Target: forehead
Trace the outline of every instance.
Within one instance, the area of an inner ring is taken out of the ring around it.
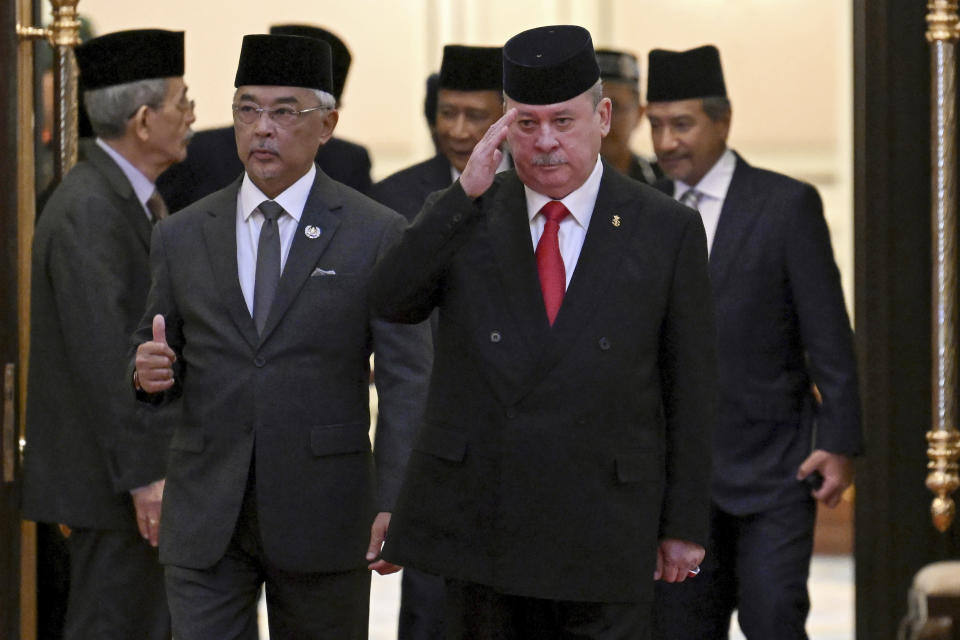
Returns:
[[[588,91],[564,102],[544,105],[531,105],[517,102],[506,96],[506,108],[516,108],[519,117],[549,118],[559,115],[584,115],[593,112],[593,103]]]
[[[262,85],[246,85],[236,88],[235,98],[241,100],[248,100],[262,104],[269,104],[274,102],[297,103],[306,103],[314,93],[311,89],[300,87]]]
[[[447,89],[439,89],[437,95],[438,103],[438,107],[448,106],[452,106],[464,108],[499,108],[502,103],[501,94],[497,91],[491,90],[466,91]]]
[[[703,110],[701,98],[683,100],[662,102],[651,102],[647,104],[647,114],[649,118],[670,119],[684,117],[698,118],[707,116]]]

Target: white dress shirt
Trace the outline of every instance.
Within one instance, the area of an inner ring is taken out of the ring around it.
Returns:
[[[598,155],[594,169],[585,182],[577,189],[560,200],[571,213],[559,223],[559,248],[565,266],[566,286],[568,287],[575,269],[591,219],[600,185],[603,169],[602,163]],[[543,206],[554,199],[536,192],[525,186],[527,210],[534,252],[543,232],[546,218],[538,213]]]
[[[702,194],[698,207],[706,233],[708,250],[708,256],[711,250],[723,205],[736,165],[736,156],[728,147],[714,165],[694,187],[680,181],[674,181],[674,198],[679,199],[689,188],[694,188]]]
[[[153,221],[153,216],[146,204],[147,201],[153,193],[156,187],[142,172],[133,165],[123,156],[115,150],[107,143],[98,137],[95,141],[97,145],[107,153],[116,163],[127,178],[131,185],[137,198],[141,204],[148,220]]]
[[[236,230],[238,277],[246,304],[252,317],[257,256],[260,230],[264,221],[264,217],[257,208],[264,200],[270,200],[252,181],[245,173],[237,198],[237,217]],[[287,260],[295,233],[316,175],[316,167],[312,165],[307,173],[275,198],[271,199],[283,207],[284,211],[277,220],[281,246],[281,275]]]

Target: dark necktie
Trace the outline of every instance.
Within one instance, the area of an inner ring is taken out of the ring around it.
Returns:
[[[679,202],[689,207],[699,211],[699,204],[704,195],[704,194],[694,188],[690,188],[681,195]]]
[[[540,283],[547,315],[550,325],[552,326],[563,300],[566,284],[565,268],[559,247],[559,224],[569,213],[568,209],[559,201],[550,201],[539,211],[546,219],[543,231],[535,252]]]
[[[280,205],[273,201],[267,200],[257,206],[264,218],[259,236],[254,291],[253,317],[258,333],[262,334],[280,280],[281,270],[281,249],[277,218],[285,211]]]
[[[168,216],[168,209],[160,193],[155,189],[146,202],[147,207],[153,217],[152,222],[155,224],[161,220]]]

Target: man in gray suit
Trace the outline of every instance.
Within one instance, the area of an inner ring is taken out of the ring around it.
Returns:
[[[397,326],[372,318],[367,300],[368,280],[377,257],[402,233],[403,217],[324,175],[313,162],[318,147],[331,137],[338,118],[331,89],[330,48],[321,40],[279,35],[248,35],[243,40],[233,104],[237,145],[246,173],[233,184],[189,206],[155,230],[151,249],[152,287],[138,333],[133,379],[143,401],[156,402],[182,395],[183,417],[172,437],[160,540],[174,631],[177,639],[257,638],[256,605],[260,588],[265,583],[271,636],[281,638],[367,638],[370,570],[385,567],[378,557],[407,456],[412,427],[419,419],[431,362],[428,326]],[[369,438],[368,380],[370,351],[375,351],[380,406],[374,455]]]
[[[156,421],[130,401],[127,381],[123,376],[129,347],[127,339],[141,316],[149,286],[148,256],[151,222],[165,214],[154,184],[161,171],[184,158],[194,115],[183,79],[184,63],[183,32],[137,30],[111,33],[87,42],[76,50],[88,112],[98,138],[83,149],[85,159],[75,166],[53,193],[37,224],[33,252],[30,376],[28,381],[27,430],[22,506],[24,518],[69,525],[70,585],[65,626],[65,638],[170,638],[170,625],[156,545],[168,436]]]

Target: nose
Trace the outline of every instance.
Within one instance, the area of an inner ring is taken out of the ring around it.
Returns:
[[[462,140],[468,138],[469,136],[468,128],[466,122],[466,118],[464,114],[459,114],[456,118],[453,126],[451,130],[451,135],[453,138]]]
[[[661,128],[656,137],[656,147],[663,151],[670,151],[675,150],[678,146],[679,140],[670,127],[661,127]]]
[[[543,151],[548,151],[557,147],[558,145],[556,138],[552,129],[548,123],[545,123],[540,126],[535,137],[534,143],[537,149]]]
[[[274,125],[272,118],[269,117],[266,112],[261,112],[256,115],[258,116],[254,124],[254,131],[257,136],[268,136],[272,134]]]

